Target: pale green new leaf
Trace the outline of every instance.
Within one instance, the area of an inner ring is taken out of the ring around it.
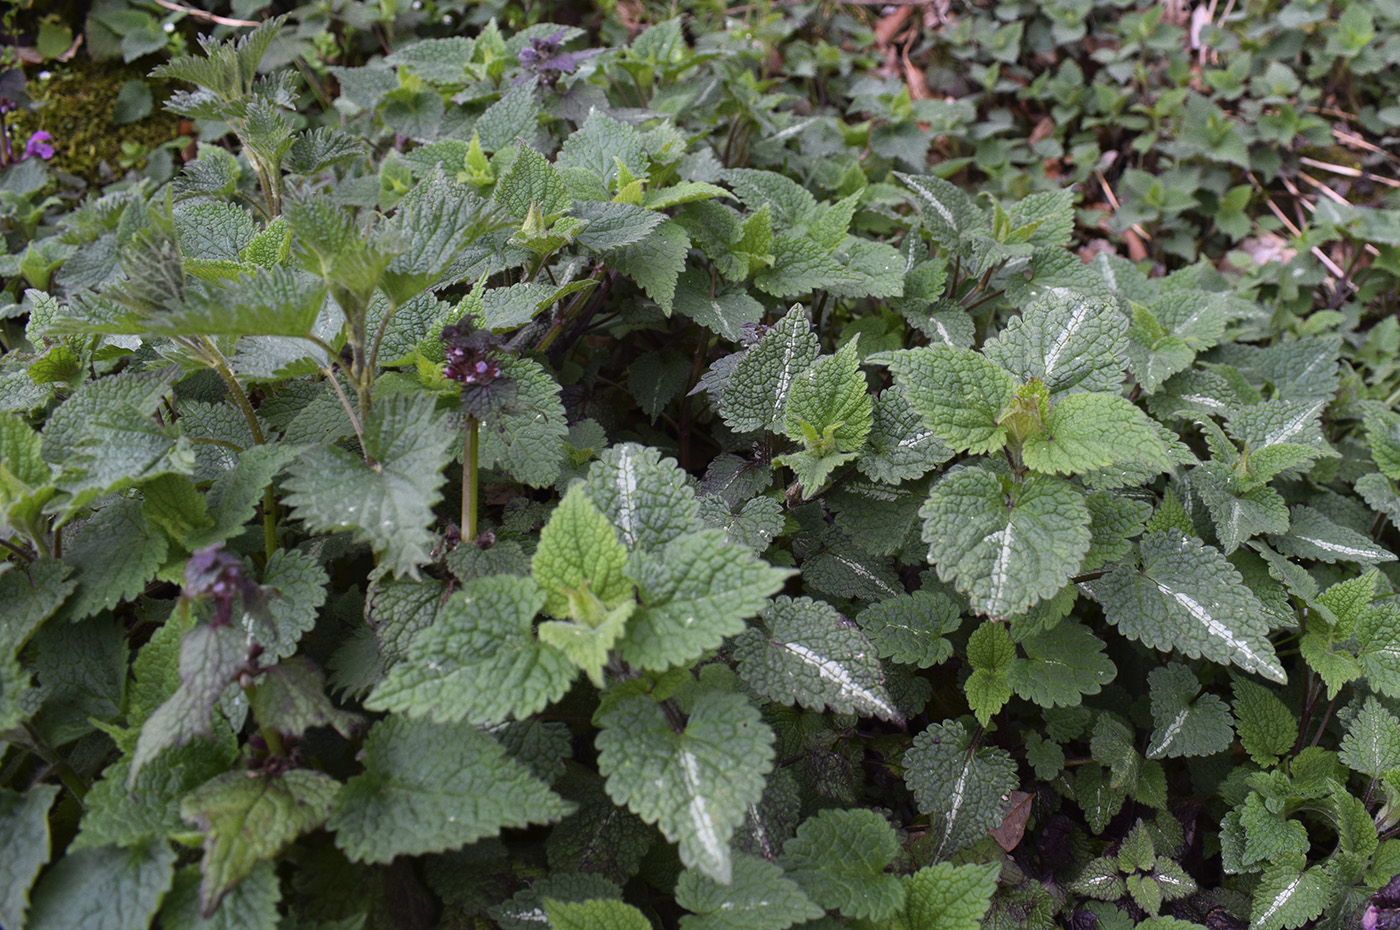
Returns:
[[[1125,398],[1115,394],[1095,393],[1077,393],[1064,397],[1053,405],[1040,433],[1031,435],[1025,440],[1022,451],[1023,462],[1033,470],[1045,473],[1074,474],[1111,466],[1144,465],[1156,471],[1166,471],[1173,465],[1168,448],[1145,413]]]
[[[753,706],[741,695],[707,691],[697,695],[684,730],[677,734],[660,705],[645,697],[628,697],[599,712],[598,769],[607,779],[607,794],[650,823],[655,823],[670,841],[678,843],[681,862],[723,885],[732,881],[731,837],[745,816],[746,809],[760,799],[774,757],[772,733]]]
[[[542,530],[532,562],[532,575],[546,593],[545,612],[554,617],[581,619],[584,607],[592,597],[609,609],[616,606],[631,595],[631,586],[624,574],[628,558],[627,550],[612,523],[593,503],[584,484],[571,487]]]
[[[201,913],[211,914],[228,891],[248,876],[259,862],[275,857],[299,835],[323,825],[342,785],[325,774],[307,769],[296,769],[277,776],[250,777],[246,772],[232,771],[218,776],[187,796],[181,803],[181,817],[198,827],[205,835],[200,892]]]
[[[1127,362],[1127,321],[1113,302],[1051,287],[1027,306],[1019,317],[1012,319],[995,339],[985,345],[986,356],[1023,381],[1040,378],[1052,395],[1067,391],[1117,392],[1121,387]]]
[[[1141,567],[1123,563],[1105,576],[1082,583],[1082,588],[1102,605],[1106,616],[1125,636],[1162,651],[1178,650],[1190,658],[1204,657],[1219,664],[1231,663],[1279,682],[1286,682],[1286,675],[1267,637],[1268,627],[1263,607],[1235,570],[1216,549],[1180,532],[1154,531],[1146,534],[1141,543]]]
[[[572,663],[556,648],[538,642],[532,625],[547,596],[533,579],[501,575],[481,578],[468,582],[444,604],[435,623],[419,634],[365,703],[370,709],[394,711],[450,724],[464,720],[477,724],[498,723],[512,718],[523,719],[562,697],[578,673]]]
[[[531,147],[520,144],[514,161],[497,183],[493,199],[516,217],[525,218],[533,204],[546,216],[564,212],[570,206],[570,198],[554,166]]]
[[[884,685],[884,672],[871,644],[864,634],[829,605],[812,599],[778,597],[760,613],[760,621],[735,639],[733,650],[740,676],[755,693],[769,700],[816,710],[826,707],[840,713],[855,713],[898,722],[903,721]]]
[[[1007,632],[1005,625],[995,620],[988,620],[972,633],[967,642],[967,660],[973,671],[965,682],[964,688],[968,704],[982,726],[987,726],[992,718],[1011,698],[1013,691],[1008,679],[1008,673],[1017,657],[1016,648]]]
[[[48,811],[59,791],[56,785],[39,785],[23,793],[0,789],[0,926],[22,928],[29,901],[29,890],[43,865],[48,861],[50,853]]]
[[[917,928],[937,928],[941,930],[981,930],[997,886],[999,868],[994,865],[954,865],[947,863],[938,863],[920,870],[906,880],[906,910],[911,926]]]
[[[551,930],[651,930],[651,922],[636,908],[622,901],[609,899],[597,899],[580,902],[562,902],[547,897],[543,902],[543,911]]]
[[[1368,696],[1349,724],[1341,745],[1339,756],[1341,762],[1353,770],[1375,778],[1400,765],[1400,721],[1376,699]]]
[[[873,408],[864,376],[859,372],[858,338],[848,342],[833,356],[820,358],[793,381],[785,412],[785,434],[794,441],[805,442],[808,451],[835,452],[852,452],[858,449],[871,429]]]
[[[414,855],[455,849],[486,837],[494,837],[503,828],[556,821],[572,811],[572,806],[555,795],[521,763],[506,756],[503,746],[469,723],[440,724],[391,716],[372,727],[363,748],[365,771],[346,782],[327,825],[336,832],[336,843],[353,861],[388,862],[398,855]]]
[[[72,852],[62,857],[40,880],[34,889],[25,930],[144,930],[149,924],[172,881],[176,854],[163,836],[129,849],[113,846],[95,847]]]
[[[1213,755],[1228,748],[1234,739],[1231,715],[1225,702],[1212,693],[1199,694],[1200,684],[1194,672],[1184,665],[1174,664],[1153,669],[1148,676],[1151,695],[1151,710],[1155,726],[1145,755],[1150,759]]]
[[[970,598],[974,611],[997,616],[1013,615],[1058,592],[1080,565],[1090,545],[1090,516],[1081,492],[1062,479],[1035,475],[1018,484],[985,468],[971,467],[950,473],[937,484],[919,514],[924,519],[923,540],[930,545],[928,558],[937,565],[940,579],[952,583]]]
[[[1235,727],[1244,749],[1259,766],[1270,766],[1279,758],[1289,753],[1297,737],[1298,721],[1281,699],[1270,689],[1241,677],[1233,677]]]
[[[775,567],[756,557],[748,547],[726,542],[723,530],[705,529],[679,537],[655,553],[637,552],[626,570],[639,589],[639,604],[617,649],[629,664],[656,671],[691,662],[745,628],[744,620],[758,612],[790,575],[789,570]]]
[[[311,530],[329,532],[351,529],[356,538],[371,544],[382,564],[396,575],[417,575],[417,566],[426,560],[434,538],[428,529],[435,519],[432,510],[440,498],[444,467],[450,460],[451,434],[447,431],[430,395],[394,395],[381,400],[364,423],[364,451],[373,464],[336,446],[317,446],[308,450],[288,469],[286,502]]]
[[[899,853],[898,838],[888,823],[876,811],[861,809],[839,810],[824,810],[805,821],[784,845],[780,862],[791,877],[814,902],[830,910],[837,910],[849,917],[879,921],[891,917],[903,903],[904,894],[898,878],[885,871]]]
[[[783,420],[789,395],[795,381],[818,357],[819,343],[801,306],[795,304],[762,339],[742,355],[720,394],[719,409],[728,427],[739,432],[769,428]]]
[[[698,872],[687,870],[681,874],[676,887],[676,903],[697,915],[680,917],[680,930],[783,930],[790,926],[823,917],[824,910],[812,902],[793,881],[785,876],[781,868],[765,860],[751,856],[738,856],[735,861],[732,885],[722,885]]]
[[[999,825],[1004,817],[1004,796],[1019,785],[1016,764],[1005,750],[992,746],[973,747],[971,736],[964,724],[949,720],[929,727],[916,736],[911,747],[904,755],[905,781],[913,792],[919,811],[931,815],[932,832],[937,841],[933,855],[940,860],[980,840],[986,831]]]
[[[937,345],[898,352],[886,356],[895,383],[930,430],[955,451],[978,454],[998,450],[1007,442],[1007,433],[998,423],[1004,409],[1013,401],[1017,386],[1011,375],[980,353],[947,345]]]
[[[1116,665],[1104,654],[1105,644],[1081,623],[1066,618],[1047,631],[1033,634],[1020,642],[1026,658],[1016,658],[1007,675],[1007,680],[1018,696],[1044,707],[1073,706],[1080,704],[1084,695],[1098,695],[1102,686],[1113,681],[1117,672]]]

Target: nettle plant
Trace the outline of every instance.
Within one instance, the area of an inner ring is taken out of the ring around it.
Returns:
[[[732,166],[767,119],[748,52],[687,45],[678,20],[651,26],[626,49],[570,51],[578,31],[545,26],[428,41],[340,75],[342,127],[298,113],[290,72],[256,70],[278,23],[159,69],[194,87],[169,104],[213,133],[230,133],[233,150],[207,143],[172,183],[110,189],[62,218],[50,243],[52,287],[27,290],[25,334],[0,362],[0,926],[29,930],[81,927],[1344,927],[1400,919],[1400,626],[1385,521],[1400,519],[1400,416],[1366,398],[1338,335],[1284,335],[1268,314],[1207,264],[1152,278],[1125,260],[1071,254],[1072,194],[1050,191],[1003,205],[944,180],[849,162],[827,184],[799,184],[782,170]],[[781,169],[774,144],[754,137],[751,155]]]

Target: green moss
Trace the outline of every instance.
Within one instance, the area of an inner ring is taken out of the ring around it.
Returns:
[[[148,151],[177,137],[180,118],[160,107],[172,90],[168,82],[148,80],[157,105],[147,118],[124,126],[112,122],[113,106],[123,84],[132,79],[145,77],[148,68],[111,62],[98,63],[82,57],[64,64],[49,64],[50,78],[42,82],[36,77],[38,69],[30,70],[29,92],[39,107],[34,110],[15,113],[10,116],[11,137],[22,144],[34,131],[44,130],[52,135],[55,154],[50,164],[56,169],[95,183],[125,173],[120,164],[124,142],[137,143]]]

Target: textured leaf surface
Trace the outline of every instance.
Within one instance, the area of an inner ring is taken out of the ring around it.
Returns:
[[[1372,696],[1367,698],[1348,726],[1341,744],[1340,760],[1351,769],[1377,779],[1387,771],[1400,765],[1400,721]]]
[[[958,607],[951,599],[926,589],[880,601],[868,608],[855,618],[874,644],[878,655],[899,662],[926,668],[941,664],[953,655],[953,645],[945,636],[958,630],[961,620]]]
[[[1079,704],[1085,695],[1095,695],[1117,675],[1116,665],[1104,654],[1105,644],[1081,623],[1066,619],[1047,631],[1028,637],[1020,642],[1026,658],[1015,660],[1008,673],[1008,682],[1018,695],[1043,707],[1072,706]]]
[[[1071,291],[1052,288],[1028,304],[1020,316],[1011,320],[997,337],[985,346],[986,355],[1023,381],[1040,377],[1052,394],[1068,391],[1100,391],[1117,392],[1121,386],[1127,364],[1127,321],[1112,302],[1090,297]]]
[[[781,420],[795,379],[815,361],[819,352],[819,343],[801,306],[796,304],[758,343],[742,355],[720,395],[720,411],[730,428],[739,431],[766,429]]]
[[[882,920],[891,916],[903,903],[903,891],[897,878],[884,872],[899,852],[898,839],[889,824],[874,810],[825,810],[805,821],[792,839],[786,841],[780,861],[789,874],[809,897],[824,908],[836,910],[849,917]]]
[[[936,485],[919,514],[924,519],[923,540],[929,544],[928,558],[938,566],[939,577],[968,594],[976,611],[997,616],[1017,613],[1043,599],[1053,596],[1079,567],[1090,544],[1090,516],[1081,493],[1065,481],[1051,477],[1032,477],[1017,485],[987,469],[974,467],[949,474]]]
[[[887,358],[895,383],[930,430],[956,452],[985,453],[1000,449],[1007,440],[1006,431],[997,423],[1003,411],[1012,402],[1016,389],[1016,382],[1005,370],[979,353],[946,345],[937,345],[895,353]]]
[[[572,811],[572,806],[555,795],[522,764],[506,756],[503,746],[470,724],[442,724],[391,717],[376,724],[364,742],[365,772],[347,782],[327,826],[336,831],[336,843],[355,861],[390,862],[396,855],[448,851],[496,834],[503,828],[555,821]]]
[[[683,916],[680,922],[681,930],[783,930],[787,927],[822,917],[824,913],[778,866],[756,857],[740,856],[735,859],[732,885],[721,885],[695,871],[682,872],[676,888],[676,903],[698,916]]]
[[[634,554],[627,573],[638,585],[640,606],[629,622],[618,651],[632,665],[658,671],[696,659],[707,650],[717,648],[725,638],[743,632],[746,619],[759,611],[771,595],[780,589],[790,573],[758,559],[748,547],[727,542],[722,531],[707,528],[679,537],[654,554]]]
[[[1148,676],[1151,693],[1151,709],[1155,726],[1145,754],[1149,759],[1171,757],[1212,755],[1228,748],[1233,741],[1232,717],[1224,701],[1210,693],[1200,694],[1200,684],[1194,673],[1184,665],[1174,664],[1153,669]]]
[[[918,870],[906,880],[907,909],[908,919],[913,927],[936,927],[942,930],[979,930],[991,904],[991,899],[997,888],[997,868],[988,866],[937,864]]]
[[[498,723],[513,718],[525,718],[563,696],[576,675],[576,669],[560,651],[537,640],[532,625],[547,597],[533,579],[502,575],[484,577],[467,583],[444,604],[433,626],[416,635],[401,660],[391,668],[388,678],[377,687],[365,705],[372,709],[397,711],[450,724],[464,720],[477,724]]]
[[[213,916],[206,920],[201,914],[198,893],[200,878],[197,867],[184,867],[176,873],[173,886],[161,909],[161,925],[168,930],[258,930],[275,925],[278,919],[277,907],[281,894],[274,866],[270,863],[259,863],[247,878],[230,892]]]
[[[610,609],[631,595],[631,586],[624,574],[628,556],[614,526],[592,501],[584,486],[576,485],[569,490],[541,532],[539,544],[532,561],[532,574],[546,594],[544,611],[554,617],[565,618],[571,616],[571,605],[586,600],[590,594]]]
[[[1141,568],[1121,565],[1102,578],[1083,583],[1083,588],[1104,607],[1105,615],[1126,636],[1163,651],[1175,649],[1194,659],[1202,656],[1216,662],[1230,663],[1282,683],[1287,678],[1267,637],[1268,628],[1262,607],[1235,570],[1217,550],[1181,533],[1149,532],[1141,541]]]
[[[1127,464],[1144,465],[1160,472],[1172,466],[1168,451],[1155,426],[1139,408],[1117,394],[1082,394],[1069,395],[1054,404],[1044,425],[1044,432],[1029,436],[1023,445],[1022,454],[1025,464],[1034,470],[1046,473],[1072,474]]]
[[[608,794],[650,823],[656,823],[668,839],[679,844],[681,862],[723,885],[732,881],[730,840],[749,806],[758,801],[773,760],[773,735],[747,700],[736,694],[704,692],[697,698],[684,731],[676,733],[661,707],[646,697],[627,698],[600,713],[601,730],[597,738],[599,771],[606,777]]]
[[[55,786],[41,785],[23,793],[0,789],[0,890],[0,927],[23,927],[25,914],[29,903],[29,890],[43,865],[48,861],[50,850],[48,811],[59,791]]]
[[[181,804],[181,816],[205,833],[200,900],[202,913],[210,915],[230,889],[248,876],[259,862],[273,858],[298,836],[324,824],[341,785],[325,774],[300,768],[275,777],[250,777],[242,771],[232,771],[216,777],[186,797]]]
[[[978,841],[988,830],[999,825],[1003,818],[1003,796],[1018,786],[1016,765],[1004,750],[994,747],[973,748],[970,734],[961,722],[949,721],[929,727],[919,734],[904,757],[906,782],[913,792],[920,811],[931,815],[934,835],[938,838],[935,855],[941,859]]]
[[[739,664],[739,675],[757,694],[772,701],[819,710],[826,706],[840,713],[854,713],[902,722],[884,685],[884,673],[872,644],[859,629],[827,604],[807,598],[778,598],[768,605],[760,614],[760,622],[736,639],[732,652]]]
[[[432,508],[440,498],[444,467],[450,459],[450,437],[430,397],[398,395],[383,399],[365,421],[364,448],[373,465],[339,447],[319,446],[308,450],[289,469],[286,501],[309,528],[325,532],[350,529],[358,539],[369,543],[394,575],[417,574],[417,566],[427,558],[433,538],[428,528],[433,521]]]
[[[624,443],[604,451],[590,468],[587,480],[588,495],[601,512],[606,515],[629,550],[658,548],[697,528],[699,503],[684,474],[672,458],[663,458],[659,450],[634,443]]]
[[[580,902],[562,902],[547,898],[544,902],[544,911],[550,927],[556,930],[649,930],[651,923],[637,908],[618,900],[598,899]]]
[[[33,893],[25,930],[73,930],[80,927],[86,930],[145,930],[172,881],[176,854],[162,837],[129,849],[107,846],[84,849],[65,855],[41,878]]]

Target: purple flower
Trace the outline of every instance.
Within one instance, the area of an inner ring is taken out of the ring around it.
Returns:
[[[39,157],[44,160],[49,160],[54,156],[55,150],[51,144],[52,136],[44,131],[39,131],[32,134],[26,145],[23,158]]]

